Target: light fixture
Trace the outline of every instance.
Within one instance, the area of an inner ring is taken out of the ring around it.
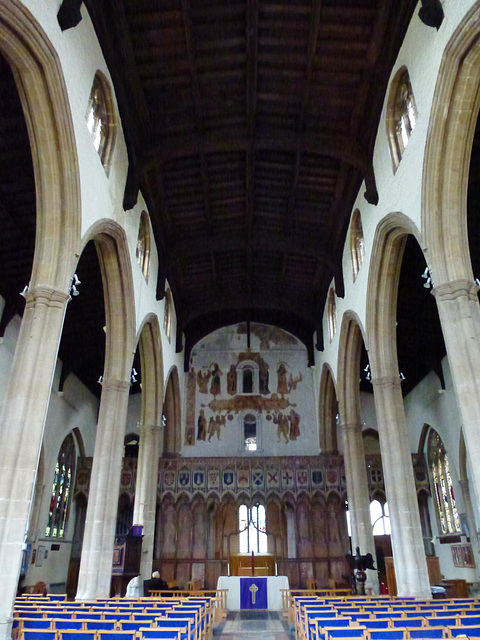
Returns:
[[[370,366],[368,363],[364,369],[365,374],[366,373],[365,379],[368,381],[371,381],[371,375]]]
[[[427,265],[424,272],[421,277],[425,279],[426,281],[423,286],[424,288],[429,289],[434,287],[434,283],[433,281],[432,274],[428,266]]]
[[[100,375],[98,381],[97,379],[97,383],[102,385],[103,383],[103,377],[104,376]]]
[[[78,277],[76,273],[72,276],[70,284],[70,291],[69,289],[70,296],[75,297],[79,295],[80,293],[77,288],[77,286],[81,284],[81,282]]]
[[[403,373],[401,371],[399,374],[399,377],[401,381],[405,380],[405,377]]]
[[[480,287],[480,279],[478,278],[477,277],[474,281],[477,286]]]
[[[137,381],[137,380],[136,376],[138,375],[137,370],[136,372],[135,368],[132,368],[131,377],[131,383],[133,383]]]
[[[26,297],[26,293],[28,292],[28,285],[26,285],[22,291],[20,293],[21,296]]]

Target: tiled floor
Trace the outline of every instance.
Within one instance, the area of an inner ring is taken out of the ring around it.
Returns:
[[[221,623],[214,628],[214,636],[215,640],[235,640],[259,638],[259,640],[292,640],[294,637],[293,629],[290,629],[288,623],[276,612],[261,610],[252,610],[248,611],[232,611],[227,614],[227,618]]]

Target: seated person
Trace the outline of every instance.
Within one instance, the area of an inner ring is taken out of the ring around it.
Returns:
[[[162,580],[158,571],[154,571],[152,574],[152,578],[149,582],[148,589],[149,592],[154,591],[160,591],[168,589],[168,583]]]

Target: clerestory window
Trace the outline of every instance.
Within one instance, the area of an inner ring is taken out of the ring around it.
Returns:
[[[416,124],[417,118],[417,111],[413,92],[408,72],[406,68],[402,67],[397,73],[393,81],[390,92],[387,110],[387,131],[394,172],[398,167]]]
[[[94,79],[90,95],[86,117],[88,129],[92,137],[94,146],[98,153],[105,169],[108,175],[114,145],[115,127],[113,100],[111,89],[107,80],[100,72],[97,72]]]

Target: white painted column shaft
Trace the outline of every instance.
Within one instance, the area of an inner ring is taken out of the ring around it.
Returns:
[[[480,458],[479,418],[480,410],[480,306],[477,296],[478,286],[474,283],[464,279],[434,287],[432,292],[436,299],[451,373],[459,411],[461,415],[466,448],[471,461],[475,462],[471,466],[471,484],[474,488],[474,495],[480,496],[480,465],[476,463]]]
[[[391,527],[391,535],[398,595],[430,599],[431,595],[418,506],[412,461],[408,438],[403,400],[399,375],[389,377],[372,379],[373,384],[382,460]]]
[[[11,637],[12,611],[18,580],[24,539],[27,528],[49,400],[67,302],[70,298],[68,293],[54,290],[44,286],[39,286],[26,294],[26,306],[17,343],[8,386],[0,415],[0,429],[2,445],[0,449],[0,576],[0,640]]]
[[[90,485],[77,595],[76,600],[87,600],[102,597],[109,597],[112,571],[112,565],[122,461],[130,382],[120,380],[112,381],[104,379],[97,429]]]
[[[160,453],[161,429],[158,425],[140,425],[140,441],[138,461],[134,511],[133,519],[135,524],[143,525],[142,557],[140,570],[141,580],[146,580],[150,578],[152,569],[155,525],[159,457]]]
[[[352,539],[352,552],[354,556],[357,545],[362,555],[370,553],[375,561],[375,547],[370,515],[370,502],[361,423],[344,424],[341,425],[343,440],[343,450],[345,466],[348,502]],[[367,571],[367,577],[366,588],[372,589],[372,594],[378,594],[379,588],[377,576],[371,571]]]

